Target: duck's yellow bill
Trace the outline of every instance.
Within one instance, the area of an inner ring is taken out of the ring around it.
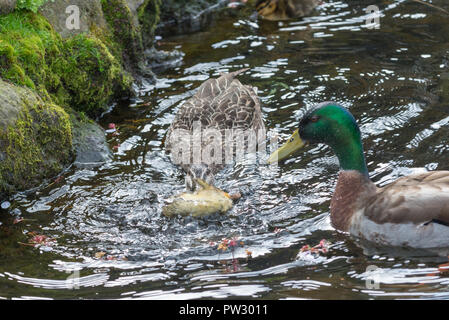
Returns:
[[[274,152],[272,153],[267,161],[270,164],[284,159],[288,157],[296,151],[300,149],[305,146],[305,144],[301,138],[299,134],[299,130],[297,129],[292,135],[287,142]]]

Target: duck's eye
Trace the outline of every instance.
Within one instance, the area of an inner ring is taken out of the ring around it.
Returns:
[[[318,116],[315,115],[311,117],[310,120],[312,122],[317,122],[319,120],[319,116]]]

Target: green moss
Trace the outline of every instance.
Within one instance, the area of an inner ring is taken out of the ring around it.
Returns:
[[[50,103],[85,112],[92,116],[99,114],[110,100],[117,95],[124,95],[130,89],[132,80],[124,70],[119,59],[112,54],[102,41],[93,35],[82,34],[75,37],[64,40],[52,28],[46,19],[40,15],[27,11],[17,11],[8,15],[0,17],[0,54],[0,76],[16,84],[28,87],[37,91],[43,99]]]
[[[88,120],[88,116],[98,115],[113,98],[129,93],[133,79],[124,69],[124,65],[136,66],[143,55],[143,49],[140,26],[132,15],[124,0],[102,1],[105,15],[110,27],[105,29],[94,26],[90,26],[90,33],[64,39],[57,33],[42,15],[26,10],[17,10],[7,15],[0,16],[0,84],[3,85],[2,97],[10,97],[12,102],[18,100],[13,97],[16,91],[20,94],[21,105],[12,105],[10,117],[7,121],[0,120],[0,134],[0,196],[41,184],[43,179],[56,175],[68,164],[72,156],[72,138],[71,131],[75,122]],[[158,20],[160,0],[147,0],[139,12],[139,16],[152,33]],[[4,79],[20,87],[10,88],[1,79]],[[20,110],[20,114],[14,114],[14,110]]]
[[[58,59],[55,61],[54,68],[69,93],[69,105],[78,105],[77,110],[91,114],[101,106],[105,106],[112,96],[122,93],[131,86],[132,80],[128,75],[124,73],[121,65],[117,59],[110,53],[108,49],[101,41],[94,37],[80,35],[67,40],[65,44],[67,56],[63,59]]]
[[[16,120],[11,123],[5,128],[0,129],[0,142],[3,158],[0,162],[0,193],[10,193],[18,190],[22,190],[38,184],[44,178],[58,174],[68,162],[71,157],[72,140],[70,123],[68,114],[60,107],[53,104],[44,102],[26,90],[17,91],[23,104]]]
[[[145,30],[144,35],[145,39],[145,43],[148,45],[150,41],[154,38],[154,34],[157,24],[159,23],[161,10],[162,0],[146,0],[143,5],[139,7],[138,14],[139,21],[142,26],[142,29]]]
[[[13,64],[3,74],[5,78],[10,80],[15,83],[27,86],[28,87],[33,89],[36,87],[35,86],[32,80],[27,76],[25,72],[21,67],[21,66],[17,64]]]
[[[102,9],[106,19],[113,33],[115,42],[120,44],[123,54],[123,60],[130,66],[136,65],[141,60],[143,52],[143,46],[140,27],[138,24],[134,23],[132,14],[125,0],[101,0]]]
[[[33,12],[37,12],[38,8],[46,2],[49,0],[17,0],[16,8],[19,9],[25,9],[29,10]],[[51,0],[53,1],[55,0]]]
[[[119,44],[119,43],[115,41],[114,35],[110,29],[108,28],[101,28],[95,25],[91,25],[89,31],[92,37],[94,37],[100,40],[107,47],[109,51],[117,60],[122,66],[123,64],[123,58],[122,60],[123,52],[123,46]]]
[[[16,56],[14,48],[8,43],[0,40],[0,61],[2,61],[2,64],[11,63],[15,62],[16,60]]]

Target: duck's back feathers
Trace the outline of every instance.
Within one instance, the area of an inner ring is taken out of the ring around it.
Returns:
[[[173,129],[184,129],[192,131],[195,123],[197,122],[201,123],[202,129],[208,128],[227,129],[236,129],[263,128],[264,126],[261,115],[260,102],[252,86],[243,85],[235,76],[248,70],[247,68],[230,73],[224,74],[216,79],[210,79],[203,83],[198,89],[197,93],[189,99],[182,105],[169,129],[168,137]]]
[[[221,160],[213,164],[195,163],[193,157],[187,161],[176,161],[186,172],[194,178],[201,178],[211,184],[210,177],[223,168],[226,161],[225,156],[225,144],[226,130],[241,130],[246,133],[250,130],[256,133],[261,130],[265,133],[265,127],[263,122],[259,100],[253,87],[244,85],[235,77],[249,69],[242,69],[234,72],[223,74],[218,78],[205,81],[199,88],[197,92],[182,105],[168,131],[165,143],[166,151],[171,152],[192,143],[190,139],[197,129],[201,129],[203,136],[201,140],[201,150],[208,150],[218,142],[211,139],[204,139],[206,130],[216,129],[220,132],[222,139],[219,143],[221,150]],[[189,187],[188,179],[186,175],[186,181]],[[263,134],[259,138],[265,138]]]
[[[368,203],[365,209],[365,215],[371,220],[377,223],[406,223],[410,222],[416,224],[434,221],[449,225],[449,171],[435,171],[403,177],[383,188],[379,188],[375,196]]]

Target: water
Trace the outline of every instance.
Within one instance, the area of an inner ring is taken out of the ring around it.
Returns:
[[[132,298],[147,299],[250,298],[393,299],[398,298],[449,299],[449,278],[438,270],[439,259],[410,256],[393,256],[385,251],[365,252],[357,242],[332,228],[329,219],[329,205],[336,181],[339,163],[327,146],[310,147],[295,159],[291,159],[277,169],[258,164],[239,163],[217,175],[217,186],[225,190],[239,190],[243,197],[227,215],[202,219],[182,218],[168,219],[160,214],[165,199],[183,190],[183,172],[171,163],[163,148],[164,136],[181,102],[191,96],[203,81],[220,73],[250,66],[250,71],[240,77],[241,81],[258,87],[267,128],[277,130],[283,140],[289,136],[306,109],[321,101],[334,100],[349,108],[360,124],[370,176],[380,187],[404,175],[421,170],[449,170],[449,34],[447,30],[449,15],[424,5],[402,0],[379,2],[381,12],[380,29],[367,29],[365,25],[367,1],[341,1],[327,0],[310,18],[282,23],[250,20],[244,11],[222,16],[204,32],[162,39],[158,44],[159,49],[177,49],[185,53],[181,66],[162,72],[156,85],[143,88],[138,101],[118,104],[99,121],[105,129],[111,122],[116,124],[120,135],[107,137],[114,154],[112,161],[95,168],[70,168],[61,179],[42,186],[32,193],[18,194],[2,213],[0,220],[0,298]],[[299,250],[305,245],[316,246],[322,238],[329,242],[328,252],[314,255]],[[237,238],[235,252],[217,250],[223,238]],[[28,244],[33,236],[47,236],[44,245],[34,247]],[[449,5],[443,0],[434,3],[449,11]]]

